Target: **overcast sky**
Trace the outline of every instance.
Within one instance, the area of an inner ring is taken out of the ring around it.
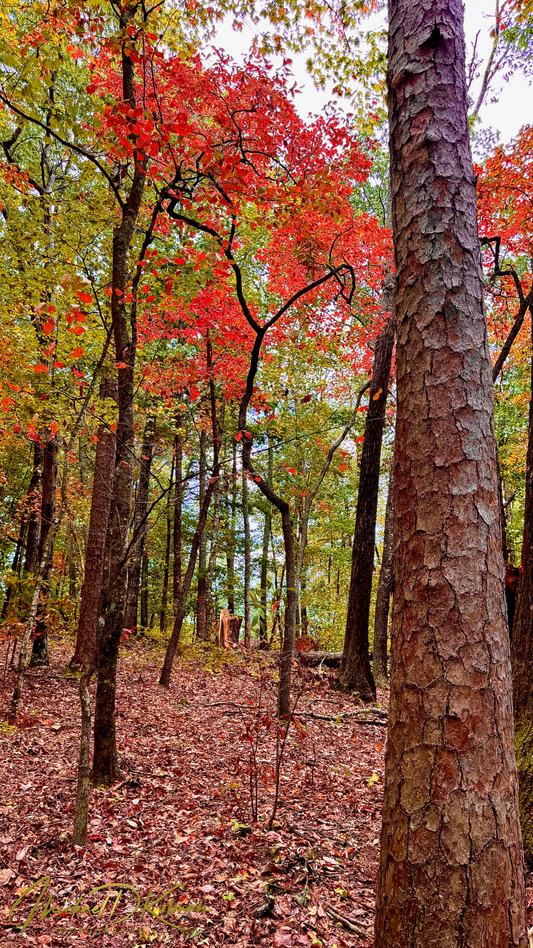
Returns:
[[[505,81],[497,103],[486,102],[480,114],[483,123],[500,132],[500,141],[506,142],[516,135],[522,125],[532,121],[532,108],[526,104],[533,100],[533,90],[522,76],[516,74],[506,84]],[[487,58],[491,47],[490,31],[494,22],[494,0],[465,0],[465,31],[467,43],[467,57],[479,30],[478,52]],[[305,69],[305,56],[298,58],[293,56],[293,72],[301,91],[296,102],[301,113],[318,112],[332,96],[328,89],[324,92],[316,90]],[[246,54],[253,35],[253,27],[245,22],[243,32],[235,33],[228,22],[218,30],[215,46],[223,48],[236,60]],[[502,83],[498,80],[498,90]]]

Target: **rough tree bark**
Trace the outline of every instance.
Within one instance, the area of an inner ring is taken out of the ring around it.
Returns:
[[[88,540],[85,557],[85,570],[81,596],[80,612],[75,649],[70,665],[89,667],[95,656],[97,639],[98,623],[102,601],[102,588],[104,573],[104,561],[107,531],[110,511],[115,464],[116,438],[108,426],[100,425],[98,431],[95,458]],[[117,400],[117,381],[106,378],[102,383],[99,397]]]
[[[511,681],[497,489],[491,370],[484,313],[480,245],[477,231],[475,187],[468,133],[461,0],[389,0],[389,60],[388,73],[392,200],[397,282],[397,421],[395,469],[394,588],[391,691],[379,877],[376,908],[376,948],[510,948],[527,946],[523,869],[513,737]]]
[[[381,450],[392,355],[395,336],[395,322],[392,273],[385,278],[382,299],[382,310],[391,314],[376,341],[361,460],[353,544],[352,549],[352,561],[346,627],[340,676],[343,687],[356,693],[364,700],[374,700],[376,695],[369,657],[369,617],[372,587]]]
[[[377,686],[384,688],[388,687],[387,647],[388,641],[388,624],[390,599],[393,587],[393,570],[392,566],[394,506],[393,500],[394,490],[394,478],[392,472],[389,481],[385,518],[383,549],[376,600],[373,642],[373,664],[372,668],[374,680]]]
[[[136,341],[135,301],[130,315],[133,332],[130,336],[124,295],[129,278],[128,257],[143,198],[145,183],[144,160],[134,148],[133,176],[127,200],[122,202],[120,218],[113,233],[111,314],[116,359],[121,366],[118,370],[118,406],[117,443],[111,512],[109,520],[107,544],[109,551],[109,580],[103,607],[104,620],[98,639],[98,674],[94,721],[94,749],[92,779],[96,785],[110,785],[120,777],[116,744],[115,698],[118,651],[123,630],[126,589],[125,561],[130,521],[133,478],[134,434],[134,372]],[[136,105],[133,62],[123,40],[122,53],[122,80],[124,101],[133,109]],[[150,242],[158,211],[156,206],[144,241],[141,256]],[[121,8],[124,25],[132,17],[130,4]],[[138,265],[132,286],[135,295],[143,268]]]

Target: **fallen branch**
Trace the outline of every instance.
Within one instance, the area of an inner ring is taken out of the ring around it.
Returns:
[[[336,668],[340,667],[343,653],[341,652],[313,651],[299,652],[296,657],[301,664],[308,667],[316,667],[322,665],[331,668]]]
[[[368,937],[368,931],[358,927],[352,919],[340,913],[330,905],[325,904],[324,907],[327,914],[335,921],[339,923],[348,930],[359,937]]]
[[[320,720],[331,721],[357,716],[361,713],[360,711],[346,712],[337,714],[323,715],[307,711],[303,711],[299,713],[301,716],[305,715],[314,719]],[[359,724],[371,725],[384,727],[388,727],[388,720],[377,720],[364,718],[357,720]]]

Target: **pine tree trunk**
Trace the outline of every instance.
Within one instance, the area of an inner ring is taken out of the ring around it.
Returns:
[[[54,436],[45,443],[43,455],[43,469],[41,515],[41,526],[39,546],[39,560],[41,560],[47,537],[54,519],[57,478],[57,440]],[[53,546],[48,558],[42,582],[39,606],[32,647],[31,665],[48,665],[49,661],[48,650],[48,633],[46,619],[47,604],[50,588],[50,583],[53,567]]]
[[[390,599],[393,587],[393,537],[394,503],[394,481],[392,472],[389,481],[384,530],[383,551],[376,600],[373,643],[373,676],[377,687],[388,688],[387,646],[388,642],[388,627]]]
[[[95,457],[88,539],[85,558],[85,572],[81,595],[80,611],[75,650],[70,665],[88,667],[93,662],[96,652],[98,625],[102,603],[102,591],[104,575],[104,563],[107,533],[113,489],[112,487],[115,467],[116,437],[107,426],[101,425],[98,430]],[[101,383],[100,398],[117,399],[117,387],[116,380],[106,379]]]
[[[397,419],[395,465],[394,602],[393,607],[391,688],[379,878],[377,895],[375,948],[415,948],[432,945],[453,948],[525,948],[527,944],[523,868],[513,736],[511,676],[504,593],[504,569],[498,504],[492,379],[484,311],[480,245],[477,230],[475,184],[469,142],[461,0],[435,0],[431,3],[390,0],[388,75],[392,194],[397,288]]]
[[[125,628],[132,629],[137,628],[138,621],[138,606],[141,583],[141,576],[147,529],[146,515],[148,509],[151,471],[155,430],[155,418],[149,418],[146,423],[141,451],[139,477],[135,506],[130,554],[128,562],[128,580],[124,621]],[[148,620],[145,609],[145,624],[141,616],[141,627],[146,628]]]
[[[369,653],[369,618],[371,598],[382,438],[385,418],[385,412],[395,334],[395,323],[392,275],[388,275],[385,281],[382,299],[382,309],[392,314],[376,340],[375,351],[361,460],[352,556],[352,562],[345,636],[341,669],[341,681],[344,688],[355,692],[364,700],[375,700],[375,685],[370,666]]]

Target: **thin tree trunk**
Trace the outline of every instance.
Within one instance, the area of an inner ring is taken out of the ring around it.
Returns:
[[[300,608],[301,636],[308,636],[308,618],[306,602],[306,578],[305,571],[303,568],[300,580],[300,585],[301,595]]]
[[[41,508],[41,526],[39,546],[39,560],[41,561],[46,540],[54,519],[57,478],[57,439],[53,436],[44,445],[43,460],[42,499]],[[41,593],[33,641],[30,665],[48,665],[49,661],[48,650],[48,635],[46,614],[48,598],[50,589],[50,581],[53,568],[53,544],[51,553],[47,560],[45,571],[42,580]]]
[[[128,564],[128,580],[124,621],[125,627],[129,629],[137,629],[139,596],[141,584],[141,574],[143,567],[143,559],[147,530],[146,514],[148,509],[151,471],[155,433],[155,419],[151,416],[146,423],[141,451],[139,477],[134,513],[133,528],[133,533]],[[144,622],[141,616],[141,627],[146,628],[148,620],[145,609]]]
[[[147,537],[143,537],[143,545],[141,561],[140,594],[140,623],[143,630],[149,628],[149,561],[147,549]]]
[[[41,522],[41,501],[40,494],[42,487],[43,447],[40,441],[36,440],[33,446],[33,470],[27,497],[27,505],[29,510],[25,560],[24,565],[24,574],[35,574],[39,566],[39,558]]]
[[[168,593],[170,573],[170,558],[172,538],[172,507],[170,503],[167,506],[165,556],[164,565],[162,593],[160,615],[160,631],[163,635],[166,630],[166,624],[168,604]],[[171,467],[169,489],[169,496],[172,497],[172,491],[174,479],[174,466],[175,458],[173,453]]]
[[[390,599],[393,587],[393,536],[394,514],[394,480],[392,472],[389,481],[385,518],[383,548],[381,565],[376,600],[373,645],[373,675],[376,685],[381,688],[386,688],[388,684],[387,652],[389,611]]]
[[[194,574],[201,536],[204,532],[211,501],[220,474],[219,451],[219,441],[213,399],[211,417],[213,440],[213,471],[206,490],[197,526],[192,541],[187,569],[182,581],[175,616],[172,634],[168,644],[159,683],[163,687],[169,688],[174,657],[178,646],[186,613],[188,598]]]
[[[63,513],[67,504],[68,448],[65,447],[62,473],[61,496],[61,503],[49,528],[43,545],[41,559],[35,579],[35,583],[29,613],[21,642],[16,680],[10,704],[9,717],[12,718],[16,716],[21,695],[27,666],[28,651],[38,614],[42,586],[48,569],[48,564],[53,555],[54,540],[60,525]]]
[[[267,621],[267,594],[268,572],[268,551],[270,539],[272,515],[270,505],[265,512],[262,547],[260,582],[260,615],[259,634],[260,640],[266,641],[268,636]],[[273,471],[273,449],[269,444],[268,453],[268,470],[267,479],[270,487],[272,487]]]
[[[198,556],[198,580],[197,603],[197,637],[202,639],[205,638],[206,628],[206,576],[207,554],[207,537],[205,529],[200,536],[200,540]],[[206,491],[206,434],[204,429],[200,430],[199,495],[199,510],[201,512]]]
[[[16,575],[19,572],[24,548],[24,544],[28,522],[26,505],[24,506],[20,524],[16,547],[11,566],[11,572]],[[6,619],[12,597],[14,582],[9,582],[5,595],[0,620],[2,622]]]
[[[176,416],[176,433],[174,441],[174,447],[175,469],[176,473],[174,499],[173,559],[173,615],[176,616],[181,591],[182,571],[182,514],[183,492],[183,453],[181,429],[181,415]]]
[[[382,309],[392,314],[376,340],[375,351],[361,460],[352,556],[352,561],[345,636],[341,669],[341,681],[344,688],[355,692],[364,700],[375,700],[375,685],[370,666],[369,653],[369,616],[371,599],[382,438],[385,418],[385,412],[395,334],[395,323],[392,273],[385,280],[382,299]]]
[[[234,615],[235,611],[235,565],[236,509],[237,504],[236,495],[237,471],[237,447],[236,442],[233,442],[232,451],[233,451],[232,464],[231,487],[231,515],[228,532],[228,537],[226,549],[227,575],[227,596],[228,608],[230,615]]]
[[[414,948],[443,945],[466,948],[527,948],[523,867],[513,735],[511,673],[506,617],[493,418],[492,377],[483,302],[483,281],[477,223],[475,185],[469,140],[461,0],[390,0],[388,81],[392,195],[397,289],[397,417],[395,462],[394,601],[393,608],[391,686],[379,876],[376,904],[375,948]]]
[[[221,493],[220,478],[216,481],[214,494],[212,526],[210,531],[211,539],[209,557],[207,566],[206,583],[206,628],[209,638],[216,629],[215,612],[213,600],[213,583],[216,572],[216,568],[220,519],[220,501]]]
[[[79,693],[81,712],[81,726],[80,745],[78,761],[78,779],[72,841],[74,845],[85,846],[87,839],[87,832],[90,780],[91,719],[90,697],[88,687],[95,668],[94,664],[88,668],[84,668],[79,681]]]
[[[526,461],[526,486],[521,564],[518,581],[515,611],[512,626],[512,636],[511,651],[512,655],[515,743],[519,783],[520,816],[525,857],[529,865],[533,865],[533,638],[533,356],[531,362],[531,391],[529,411],[528,443]]]
[[[242,498],[243,514],[244,536],[244,644],[246,648],[250,648],[251,642],[251,618],[250,595],[251,571],[251,555],[250,532],[249,510],[248,503],[248,479],[246,474],[243,470],[242,481]]]
[[[88,539],[85,558],[85,572],[81,595],[80,611],[75,650],[70,665],[88,667],[93,662],[96,651],[98,624],[102,602],[102,594],[106,540],[113,489],[116,447],[116,437],[107,425],[101,425],[98,430],[95,457]],[[106,378],[102,383],[99,397],[117,400],[117,381]]]

